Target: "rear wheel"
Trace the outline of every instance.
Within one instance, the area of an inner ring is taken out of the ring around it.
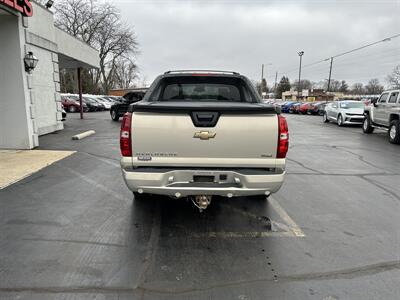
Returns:
[[[115,110],[111,110],[111,112],[110,112],[112,120],[117,121],[119,120],[119,117],[116,111]]]
[[[400,144],[400,124],[399,120],[393,120],[390,124],[388,132],[389,138],[389,142],[393,144]]]
[[[329,121],[328,116],[327,118],[327,114],[326,111],[323,115],[323,121],[324,123],[328,123]]]
[[[366,115],[364,119],[363,126],[362,125],[363,131],[364,133],[369,134],[373,133],[374,129],[371,125],[371,120],[369,115]]]
[[[341,114],[338,115],[337,124],[339,126],[343,126],[343,118]]]
[[[77,111],[76,107],[72,105],[70,107],[69,105],[68,111],[71,113],[73,113]]]

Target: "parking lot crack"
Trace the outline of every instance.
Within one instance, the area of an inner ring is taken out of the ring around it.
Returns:
[[[296,160],[289,158],[286,159],[289,161],[291,161],[299,165],[305,169],[306,169],[313,172],[317,174],[325,174],[320,171],[306,166],[302,163]]]
[[[158,289],[147,286],[140,285],[134,288],[122,287],[79,286],[61,287],[0,287],[0,292],[11,293],[54,294],[90,294],[94,293],[103,294],[132,294],[136,292],[154,293],[174,295],[206,291],[219,288],[230,287],[263,282],[265,283],[269,282],[274,283],[278,280],[272,277],[266,278],[259,278],[251,280],[244,280],[218,283],[205,287],[201,287],[182,289]],[[342,279],[351,279],[364,276],[368,276],[400,269],[400,260],[396,260],[357,267],[325,272],[309,273],[283,276],[279,276],[278,282],[293,282]],[[151,257],[155,251],[151,251]]]
[[[294,275],[278,276],[279,279],[273,278],[260,278],[252,280],[235,281],[231,282],[220,283],[207,287],[182,290],[164,290],[141,287],[143,289],[147,292],[171,294],[184,294],[192,292],[205,291],[220,288],[264,282],[290,282],[313,281],[325,280],[348,279],[352,279],[360,277],[373,275],[394,270],[400,270],[400,259],[395,261],[392,261],[357,267],[332,271],[325,272],[307,273]]]
[[[395,260],[397,261],[392,261],[357,267],[339,270],[317,273],[312,273],[295,275],[281,276],[279,280],[292,281],[298,281],[321,280],[346,279],[351,279],[359,277],[377,274],[383,272],[400,269],[400,260]]]
[[[355,156],[362,162],[368,165],[377,169],[384,170],[384,169],[368,161],[361,155],[351,151],[342,146],[337,146],[335,147],[347,153],[351,154]]]
[[[382,185],[366,177],[366,175],[362,176],[359,176],[363,179],[369,183],[386,192],[392,196],[399,201],[400,201],[400,196],[394,192],[390,190]]]

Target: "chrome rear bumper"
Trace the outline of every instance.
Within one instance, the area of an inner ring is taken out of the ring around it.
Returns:
[[[165,195],[177,197],[181,197],[193,195],[216,195],[230,197],[241,196],[260,195],[274,193],[279,190],[284,180],[285,172],[283,169],[238,169],[222,168],[208,169],[172,168],[131,168],[126,166],[122,168],[123,176],[128,188],[134,192]]]

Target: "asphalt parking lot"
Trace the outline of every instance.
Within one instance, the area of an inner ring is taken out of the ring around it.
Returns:
[[[147,202],[135,201],[123,182],[119,166],[119,123],[110,120],[108,112],[87,114],[86,120],[79,120],[77,114],[69,114],[64,131],[40,138],[41,149],[76,150],[74,154],[11,186],[0,191],[0,299],[240,299],[400,299],[400,146],[390,145],[384,132],[365,136],[359,127],[339,127],[333,124],[322,124],[320,117],[288,115],[291,143],[287,167],[288,174],[283,188],[268,201],[244,198],[234,199],[215,199],[210,207],[200,214],[190,202],[155,197]],[[97,134],[81,141],[71,141],[72,135],[90,129],[95,129]]]

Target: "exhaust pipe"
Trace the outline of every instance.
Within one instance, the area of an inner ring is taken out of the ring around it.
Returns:
[[[210,204],[212,199],[212,196],[210,195],[197,195],[191,197],[192,202],[200,211],[201,212],[207,208]]]

